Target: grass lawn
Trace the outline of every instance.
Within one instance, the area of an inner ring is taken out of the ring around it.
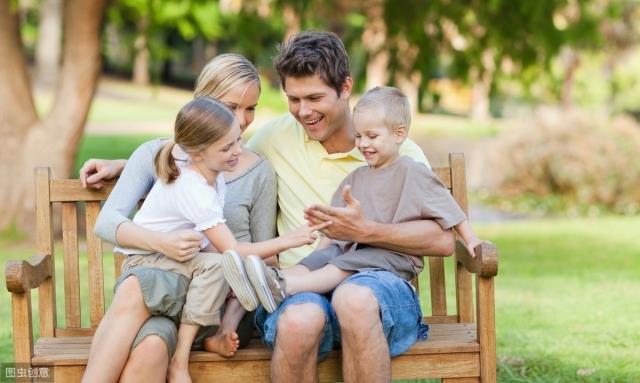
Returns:
[[[499,365],[499,381],[504,382],[635,382],[640,381],[640,308],[637,297],[640,290],[640,246],[636,239],[640,225],[640,217],[610,217],[586,220],[550,220],[513,222],[477,227],[481,236],[496,242],[500,251],[500,269],[496,284],[497,341]],[[0,296],[0,362],[12,361],[9,296],[4,288]],[[0,238],[0,264],[9,259],[27,258],[31,253],[31,244]],[[86,259],[80,263],[84,270],[83,300],[87,298]],[[107,276],[106,296],[110,299],[113,279]],[[63,278],[57,278],[58,296],[62,302]],[[112,257],[108,256],[104,259],[105,269],[112,272]],[[64,303],[58,310],[59,323],[64,323]],[[56,268],[61,272],[62,259],[56,259]],[[429,312],[428,300],[423,298],[425,312]],[[83,311],[83,320],[87,321],[88,313]],[[454,307],[452,298],[448,307]],[[62,256],[58,249],[57,258]],[[4,273],[1,282],[4,287]]]

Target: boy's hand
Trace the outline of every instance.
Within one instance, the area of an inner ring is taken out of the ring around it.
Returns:
[[[475,248],[483,243],[486,243],[486,241],[475,238],[475,239],[466,244],[466,247],[471,256],[475,258],[476,256],[475,252]]]
[[[83,187],[86,188],[88,187],[96,189],[102,188],[103,184],[102,180],[115,178],[121,173],[126,163],[126,160],[114,160],[90,159],[85,162],[79,172],[79,177]]]
[[[364,235],[363,230],[365,230],[367,220],[365,218],[359,201],[351,195],[350,186],[346,185],[343,189],[343,197],[347,207],[336,207],[320,205],[312,205],[304,210],[305,214],[304,217],[313,225],[331,221],[332,224],[320,231],[326,236],[333,239],[360,242],[360,238]]]

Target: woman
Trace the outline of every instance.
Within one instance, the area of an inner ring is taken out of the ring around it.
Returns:
[[[148,317],[147,303],[151,300],[176,302],[167,286],[176,287],[180,282],[177,275],[159,270],[151,273],[147,272],[120,281],[112,303],[106,315],[117,315],[121,319],[118,328],[98,328],[94,337],[84,380],[125,381],[165,381],[168,364],[175,348],[177,335],[175,321],[165,317],[156,316]],[[84,186],[100,188],[102,180],[122,174],[100,213],[95,230],[100,237],[119,246],[159,252],[178,260],[188,260],[198,252],[201,234],[193,231],[181,231],[168,234],[149,231],[134,224],[127,218],[138,202],[150,189],[155,179],[153,157],[163,144],[163,140],[154,140],[143,144],[134,152],[128,162],[121,160],[88,160],[79,172]],[[247,242],[263,241],[274,237],[277,202],[275,173],[263,156],[244,148],[235,171],[224,174],[228,189],[224,212],[227,223],[238,241]],[[214,97],[226,105],[236,114],[243,132],[252,123],[260,91],[260,83],[256,68],[243,56],[232,54],[223,54],[210,61],[197,79],[194,96]],[[242,320],[237,334],[216,334],[214,328],[203,328],[194,342],[206,349],[227,349],[227,355],[232,356],[239,342],[241,347],[249,341],[252,331],[251,318],[248,313]],[[108,363],[91,363],[107,342],[118,342],[118,331],[133,331],[137,333],[130,356],[114,355]],[[177,159],[187,156],[177,148],[173,154]],[[169,311],[181,309],[174,304]]]

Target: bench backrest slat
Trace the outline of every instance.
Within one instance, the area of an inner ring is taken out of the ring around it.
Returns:
[[[40,336],[45,337],[53,337],[56,325],[56,316],[57,312],[56,307],[55,278],[55,263],[53,233],[52,205],[50,198],[50,168],[37,168],[35,174],[36,196],[36,246],[39,253],[44,255],[49,254],[49,262],[51,262],[51,270],[54,270],[53,276],[45,280],[39,289]]]
[[[465,269],[461,263],[455,262],[456,301],[457,309],[460,323],[473,323],[473,304],[471,280],[471,274]],[[465,170],[464,154],[456,153],[450,154],[449,159],[451,170],[451,189],[454,197],[467,216],[469,216],[468,207],[467,190]]]
[[[447,310],[445,276],[444,259],[437,257],[431,257],[427,259],[429,268],[429,281],[431,302],[432,316],[447,316]],[[435,172],[446,187],[452,189],[452,177],[450,168],[435,168]]]
[[[66,328],[77,328],[81,327],[80,279],[79,264],[78,233],[77,210],[76,202],[62,202],[62,231],[63,249],[65,305]]]
[[[102,252],[102,240],[94,234],[95,223],[100,211],[100,201],[91,201],[86,203],[85,211],[86,219],[86,225],[87,251],[89,275],[89,291],[90,313],[90,324],[94,327],[98,325],[104,314],[104,290]]]

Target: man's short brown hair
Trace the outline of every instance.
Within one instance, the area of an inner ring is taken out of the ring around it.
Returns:
[[[284,44],[280,46],[279,53],[274,62],[283,89],[285,89],[285,77],[292,77],[297,78],[311,76],[318,74],[325,83],[335,89],[339,96],[342,91],[342,86],[350,75],[349,60],[346,50],[340,38],[332,32],[314,31],[304,31],[294,35]]]

